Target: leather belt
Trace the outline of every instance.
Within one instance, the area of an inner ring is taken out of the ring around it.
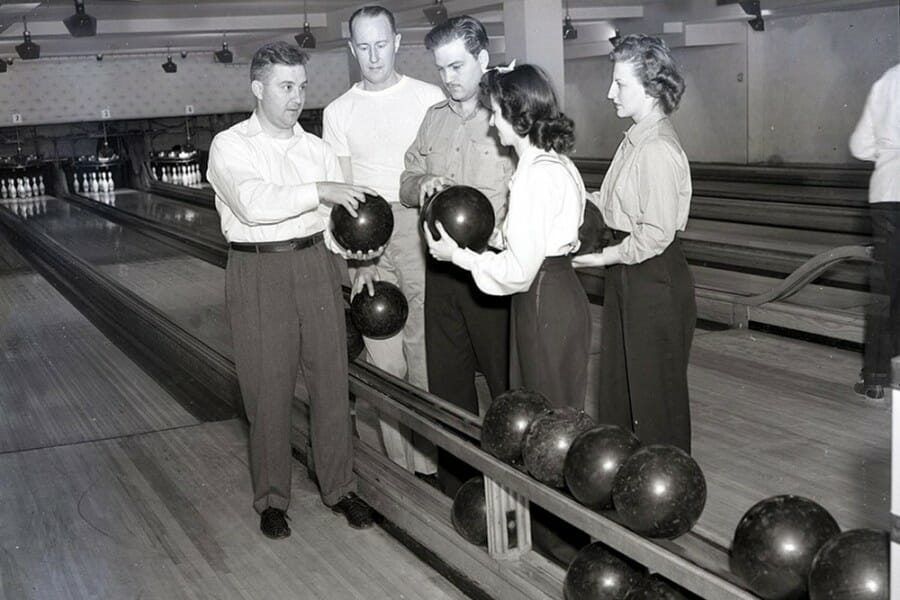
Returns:
[[[261,253],[286,252],[301,250],[312,246],[324,240],[324,236],[321,232],[307,237],[275,242],[254,243],[232,242],[229,245],[230,249],[240,252]]]

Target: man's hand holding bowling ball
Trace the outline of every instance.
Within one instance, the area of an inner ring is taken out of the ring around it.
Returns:
[[[424,235],[429,248],[429,252],[434,259],[441,261],[451,261],[454,251],[460,247],[452,237],[446,231],[441,222],[435,221],[435,227],[440,235],[440,239],[435,239],[426,223],[423,226]]]

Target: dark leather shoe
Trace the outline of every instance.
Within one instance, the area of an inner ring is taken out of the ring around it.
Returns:
[[[288,537],[291,534],[291,530],[287,523],[287,516],[285,511],[277,508],[269,507],[264,510],[260,516],[260,531],[267,537],[274,539],[280,539]]]
[[[331,507],[332,511],[345,517],[349,526],[355,529],[365,529],[371,527],[374,522],[374,514],[370,506],[352,491],[344,496],[335,504]]]

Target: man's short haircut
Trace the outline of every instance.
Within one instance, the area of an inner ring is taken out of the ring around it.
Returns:
[[[477,57],[480,51],[488,49],[489,41],[485,28],[479,21],[469,15],[454,17],[434,27],[425,37],[425,48],[430,51],[458,39],[463,39],[466,50],[472,55]]]
[[[369,5],[357,9],[351,16],[348,23],[351,40],[353,36],[353,25],[355,20],[359,17],[363,17],[376,18],[380,16],[385,17],[388,21],[394,34],[397,33],[395,18],[392,12],[386,8],[378,5]]]
[[[251,81],[263,81],[273,65],[285,65],[289,66],[306,65],[309,59],[309,55],[300,50],[298,46],[282,41],[267,43],[257,50],[252,60],[250,74]]]

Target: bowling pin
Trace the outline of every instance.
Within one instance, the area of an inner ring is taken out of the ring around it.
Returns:
[[[8,197],[8,191],[6,185],[6,181],[5,179],[1,181],[0,182],[0,198],[5,199],[9,198]]]
[[[26,198],[25,190],[22,178],[17,178],[16,192],[18,198]]]
[[[38,177],[38,185],[39,191],[42,196],[46,194],[46,189],[42,174],[41,176],[40,174]]]
[[[98,191],[102,193],[108,192],[108,188],[106,180],[105,173],[101,171],[99,174]]]

